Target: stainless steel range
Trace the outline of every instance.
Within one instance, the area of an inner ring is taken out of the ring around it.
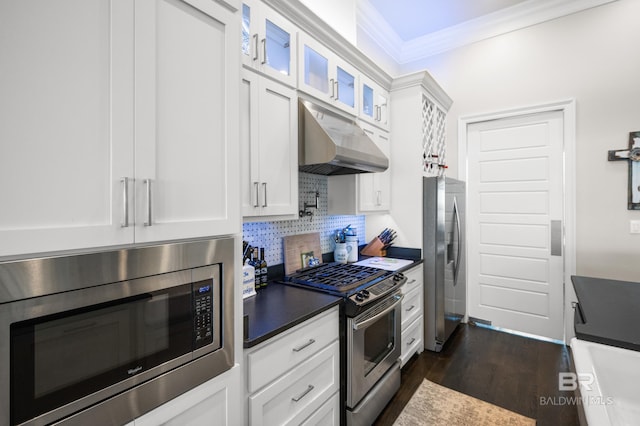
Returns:
[[[370,425],[397,391],[400,385],[400,367],[399,360],[401,349],[401,311],[400,306],[402,298],[400,287],[407,279],[401,274],[364,266],[349,264],[329,263],[306,269],[289,276],[285,280],[290,284],[306,287],[344,297],[346,318],[346,420],[348,425]]]

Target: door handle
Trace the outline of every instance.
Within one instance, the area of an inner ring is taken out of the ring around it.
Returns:
[[[462,247],[461,224],[460,219],[459,212],[457,204],[457,199],[454,195],[453,204],[454,214],[456,219],[457,237],[457,242],[458,244],[456,258],[454,273],[454,286],[457,285],[457,281],[459,273],[460,261],[461,259]]]
[[[263,38],[262,41],[262,48],[263,58],[261,62],[262,65],[266,64],[267,60],[267,51],[266,42],[266,38]]]
[[[259,45],[258,47],[259,43],[258,35],[257,33],[253,35],[254,45],[254,54],[252,59],[254,60],[254,61],[258,59],[259,55],[258,51]]]
[[[122,177],[120,181],[121,181],[122,185],[123,206],[121,227],[125,228],[129,226],[129,216],[128,211],[129,213],[128,202],[128,180],[130,180],[126,177]]]
[[[152,212],[151,189],[151,179],[144,179],[144,183],[146,188],[146,219],[148,219],[144,222],[144,226],[152,226]]]
[[[330,79],[331,91],[330,99],[335,97],[335,88],[334,79]]]
[[[264,202],[262,206],[263,207],[268,207],[267,198],[267,183],[265,182],[262,183],[264,194]]]
[[[257,182],[252,183],[254,184],[255,192],[255,203],[253,206],[254,208],[258,208],[259,206],[259,182],[255,181]]]
[[[562,256],[562,220],[550,220],[550,242],[551,256]]]

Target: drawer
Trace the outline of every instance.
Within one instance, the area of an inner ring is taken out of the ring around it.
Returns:
[[[421,264],[408,270],[403,273],[407,277],[407,282],[403,286],[403,293],[407,294],[406,293],[418,287],[422,287],[423,281],[423,265]]]
[[[335,341],[331,344],[277,380],[249,398],[249,424],[256,426],[265,425],[298,425],[321,407],[328,398],[339,390],[339,342]]]
[[[339,392],[337,392],[328,400],[314,413],[306,420],[302,424],[302,426],[340,426],[340,405]]]
[[[338,307],[334,307],[329,311],[307,321],[280,336],[276,337],[248,352],[247,357],[247,388],[249,393],[255,392],[292,368],[301,363],[339,337],[339,330]]]
[[[401,366],[404,366],[407,360],[416,352],[422,352],[423,348],[423,318],[421,315],[403,331],[401,337]]]
[[[401,327],[403,330],[419,316],[422,315],[423,307],[422,288],[413,288],[410,292],[406,293],[401,306]]]

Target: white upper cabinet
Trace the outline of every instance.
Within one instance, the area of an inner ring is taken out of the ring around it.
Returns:
[[[232,35],[237,33],[236,17],[227,9],[212,1],[157,0],[136,2],[135,143],[136,242],[143,242],[236,233],[240,228],[238,169],[239,105],[239,62],[236,40]]]
[[[389,211],[391,206],[391,170],[389,168],[383,172],[375,173],[367,173],[358,175],[360,187],[358,193],[359,200],[358,204],[360,212],[366,213],[373,212]],[[385,155],[389,158],[391,151],[390,133],[360,123],[362,128],[371,138]]]
[[[241,56],[244,65],[270,76],[292,87],[296,86],[297,77],[296,68],[297,62],[295,58],[297,38],[297,31],[295,26],[289,21],[283,18],[269,7],[258,0],[243,0],[242,7]]]
[[[355,215],[385,212],[391,210],[391,171],[389,167],[386,171],[375,173],[364,173],[351,175],[328,176],[328,213],[334,215]],[[388,158],[390,156],[391,145],[389,132],[364,123],[358,124]]]
[[[299,68],[298,88],[303,91],[340,109],[351,114],[356,115],[358,111],[358,73],[356,69],[321,44],[305,34],[300,32],[298,57],[299,61],[298,70]]]
[[[238,92],[228,89],[239,85],[239,55],[233,34],[237,34],[240,26],[232,12],[214,2],[170,0],[151,2],[43,0],[32,2],[10,1],[0,2],[0,56],[3,64],[0,81],[0,141],[3,148],[0,157],[0,256],[22,256],[32,253],[98,247],[148,241],[234,233],[239,231],[239,205],[234,190],[238,161]],[[151,215],[151,226],[143,225]]]
[[[360,76],[360,93],[361,99],[359,113],[359,118],[389,131],[389,92],[383,89],[377,84],[362,74]]]
[[[123,177],[133,177],[133,29],[133,5],[123,1],[110,3],[99,0],[74,1],[64,0],[53,2],[43,0],[35,2],[0,1],[0,57],[2,61],[0,76],[0,194],[0,256],[133,242],[133,229],[120,227],[126,220]]]
[[[298,210],[298,135],[297,94],[295,90],[248,70],[243,70],[241,89],[241,143],[242,181],[241,185],[242,211],[244,217],[282,216],[287,215],[297,218]]]

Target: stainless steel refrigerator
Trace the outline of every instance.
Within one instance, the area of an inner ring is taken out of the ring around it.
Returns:
[[[424,338],[425,348],[432,351],[440,352],[447,340],[458,325],[464,319],[466,311],[465,238],[465,182],[445,177],[423,177],[423,242],[424,276]]]

